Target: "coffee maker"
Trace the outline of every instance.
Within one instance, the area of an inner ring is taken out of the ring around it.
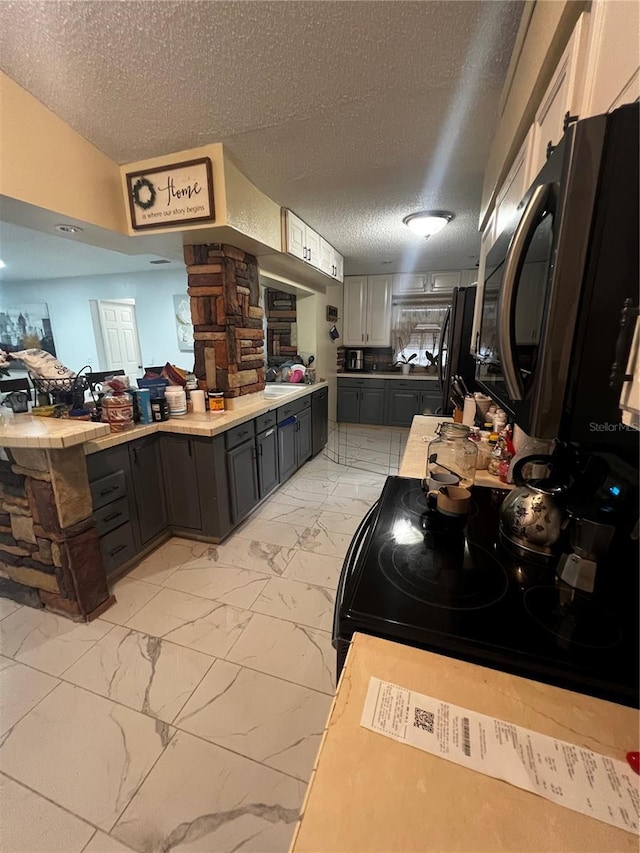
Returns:
[[[359,372],[364,370],[364,355],[362,349],[347,349],[345,356],[345,369],[351,372]]]

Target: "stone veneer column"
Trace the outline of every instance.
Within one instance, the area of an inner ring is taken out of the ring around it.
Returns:
[[[0,462],[0,596],[8,597],[27,605],[46,608],[75,620],[89,621],[104,612],[114,601],[108,590],[105,571],[92,512],[92,503],[83,448],[79,445],[65,450],[52,450],[4,448]]]
[[[265,382],[264,354],[263,310],[260,304],[260,291],[256,258],[232,246],[221,244],[184,246],[184,257],[187,269],[192,322],[194,326],[195,373],[201,387],[223,391],[227,397],[235,397],[263,390]]]

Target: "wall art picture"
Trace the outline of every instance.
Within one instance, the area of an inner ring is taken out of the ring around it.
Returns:
[[[178,347],[180,351],[194,351],[194,345],[193,327],[191,318],[189,297],[183,294],[173,295],[174,314],[176,321],[176,327],[178,342]]]
[[[44,303],[26,303],[21,305],[11,306],[0,306],[0,348],[8,352],[14,352],[32,348],[41,349],[55,356],[56,350],[49,315],[48,305]]]

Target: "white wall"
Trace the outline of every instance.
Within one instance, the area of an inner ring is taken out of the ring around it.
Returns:
[[[0,308],[28,303],[47,302],[58,358],[73,371],[89,364],[97,371],[100,367],[90,308],[90,300],[129,298],[135,299],[138,329],[144,365],[160,364],[168,361],[189,370],[193,369],[193,352],[179,352],[173,309],[173,294],[186,294],[186,271],[176,270],[26,282],[4,283],[0,289]]]

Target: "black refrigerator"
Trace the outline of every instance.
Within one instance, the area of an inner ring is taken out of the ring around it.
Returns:
[[[476,293],[476,285],[454,288],[451,304],[447,311],[442,327],[440,352],[438,362],[440,389],[442,396],[441,410],[444,415],[452,415],[453,405],[451,401],[451,378],[457,375],[462,377],[469,391],[475,390],[475,360],[470,351]]]

